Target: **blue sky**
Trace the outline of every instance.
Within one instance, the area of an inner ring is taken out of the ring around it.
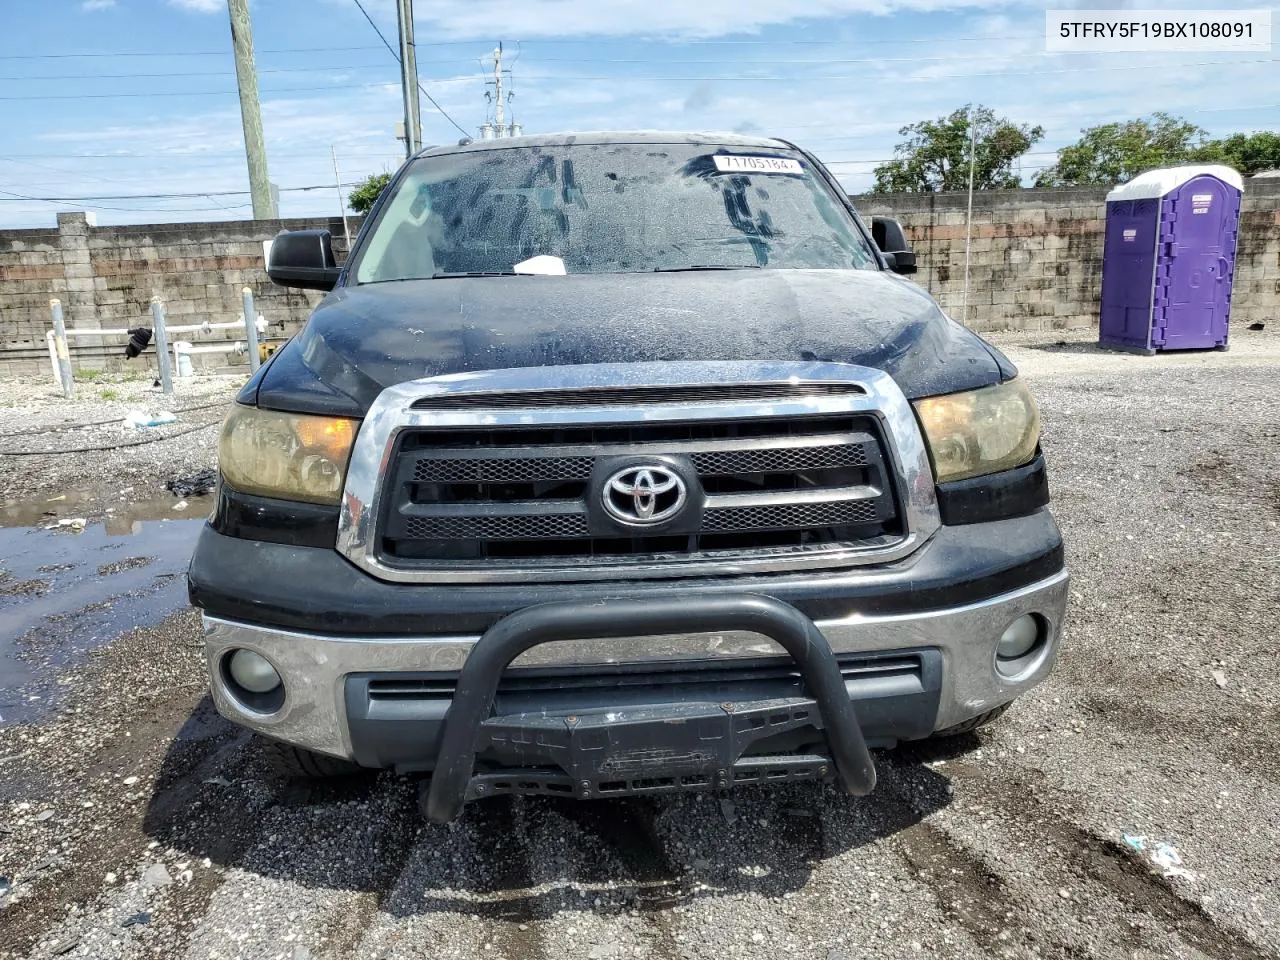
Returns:
[[[870,187],[872,167],[891,156],[900,126],[979,101],[1020,122],[1042,124],[1048,134],[1022,166],[1029,177],[1086,126],[1164,110],[1183,115],[1218,135],[1241,130],[1280,129],[1280,53],[1046,54],[1044,38],[1045,7],[1118,7],[1122,2],[1000,0],[415,0],[420,75],[428,91],[457,122],[473,134],[486,117],[483,57],[503,40],[512,72],[512,112],[527,132],[631,128],[742,130],[787,137],[812,148],[853,192]],[[49,226],[60,209],[91,209],[105,223],[248,218],[249,208],[226,0],[4,0],[6,26],[0,40],[0,227]],[[403,156],[393,130],[402,113],[397,65],[352,0],[252,0],[252,12],[270,173],[286,216],[338,213],[334,189],[293,190],[334,183],[330,146],[336,150],[344,182],[396,167]],[[424,100],[424,141],[454,143],[461,134]],[[396,42],[393,0],[363,0],[392,44]],[[23,197],[131,196],[76,204],[16,199]],[[1211,8],[1209,0],[1165,1],[1159,7]],[[174,199],[135,199],[141,194],[198,194]]]

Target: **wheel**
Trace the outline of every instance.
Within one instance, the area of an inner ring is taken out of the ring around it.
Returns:
[[[350,761],[321,754],[267,738],[260,738],[263,752],[268,762],[275,771],[287,777],[299,779],[322,779],[347,776],[361,772],[365,769]]]
[[[1012,706],[1012,701],[999,706],[991,710],[958,724],[935,732],[932,736],[936,738],[951,737],[970,733],[995,721],[1000,717]]]

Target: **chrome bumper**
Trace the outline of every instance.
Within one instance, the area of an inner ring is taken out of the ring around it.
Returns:
[[[353,755],[346,719],[344,688],[347,674],[384,671],[459,671],[477,636],[356,638],[287,631],[204,616],[205,645],[214,702],[222,716],[258,732],[317,752],[349,758]],[[944,662],[942,695],[934,730],[947,728],[1013,699],[1043,680],[1055,660],[1066,606],[1069,575],[1064,571],[1030,586],[971,605],[892,616],[852,616],[816,622],[835,653],[875,653],[931,647],[941,650]],[[515,661],[512,668],[574,664],[743,658],[786,655],[779,645],[752,633],[645,636],[626,641],[566,641],[534,647]],[[228,686],[221,666],[227,653],[236,648],[252,649],[270,660],[283,678],[286,692],[283,705],[273,713],[261,713],[242,704]],[[999,636],[1008,624],[1023,614],[1038,614],[1046,628],[1045,642],[1015,678],[996,671],[995,652]]]

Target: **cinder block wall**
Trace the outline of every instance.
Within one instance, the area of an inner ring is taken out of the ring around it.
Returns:
[[[242,317],[241,291],[246,285],[253,290],[256,308],[269,321],[268,338],[284,338],[295,332],[322,295],[317,292],[289,290],[271,284],[265,273],[263,242],[285,229],[328,228],[334,236],[335,254],[341,262],[347,254],[341,218],[331,218],[99,227],[84,213],[59,213],[56,230],[0,230],[0,375],[45,371],[49,365],[45,333],[51,327],[50,298],[61,299],[68,327],[109,329],[151,325],[150,302],[153,295],[164,298],[167,318],[171,325],[235,321]],[[71,340],[72,365],[78,369],[127,370],[121,338],[93,338]],[[243,332],[228,329],[205,336],[177,335],[195,342],[243,339]],[[222,354],[201,357],[205,366],[225,362]],[[353,237],[362,219],[349,218]]]
[[[1096,326],[1098,321],[1105,214],[1105,189],[979,191],[974,195],[967,325],[978,330],[1046,330]],[[919,271],[913,279],[931,292],[954,319],[961,320],[964,282],[967,194],[960,193],[853,196],[854,203],[864,216],[893,216],[905,225],[917,255]],[[1231,322],[1234,327],[1255,322],[1280,320],[1280,179],[1246,180]]]
[[[252,288],[258,309],[270,323],[268,337],[288,337],[304,321],[321,294],[277,288],[266,278],[262,243],[284,229],[325,228],[332,232],[339,261],[346,257],[339,218],[96,227],[84,213],[57,214],[57,229],[0,230],[0,375],[41,372],[49,365],[44,333],[50,327],[49,298],[61,298],[68,324],[76,327],[125,328],[148,323],[151,296],[163,296],[173,323],[226,322],[241,317],[241,287]],[[974,195],[968,324],[978,330],[1042,330],[1096,326],[1100,288],[1105,190],[993,190]],[[960,319],[964,272],[966,196],[962,193],[854,196],[862,214],[894,216],[906,225],[919,258],[918,283],[930,291],[956,319]],[[1255,322],[1280,322],[1280,180],[1247,180],[1234,290],[1232,327]],[[92,338],[73,341],[72,352],[76,368],[119,369],[124,365],[121,340]],[[353,236],[361,218],[350,218]],[[225,339],[241,339],[233,329]]]

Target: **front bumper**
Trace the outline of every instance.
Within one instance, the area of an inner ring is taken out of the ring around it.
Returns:
[[[384,716],[372,735],[361,692],[370,676],[457,677],[480,636],[350,636],[288,630],[205,614],[205,642],[214,700],[220,713],[239,724],[308,749],[372,765],[433,769],[451,697],[415,699],[417,714]],[[911,697],[920,691],[886,689],[849,679],[845,687],[871,744],[883,744],[953,726],[1022,695],[1046,676],[1056,656],[1067,598],[1068,573],[1061,569],[1037,581],[990,597],[958,605],[891,614],[855,614],[813,621],[835,656],[903,652],[919,655],[934,695]],[[534,646],[516,657],[508,673],[537,675],[597,663],[645,663],[688,671],[708,664],[707,655],[691,658],[689,653],[707,651],[706,634],[688,635],[667,632],[624,640],[574,639]],[[237,647],[257,651],[273,663],[284,680],[285,697],[268,711],[247,706],[227,678],[225,659]],[[1044,628],[1041,642],[1012,675],[997,668],[996,647],[1003,629],[1023,614],[1036,614]],[[772,661],[785,652],[761,633],[729,626],[731,632],[713,637],[714,664]],[[564,712],[590,713],[618,709],[620,693],[607,687]],[[691,590],[679,596],[690,611],[713,599]],[[618,637],[618,629],[595,635]]]

